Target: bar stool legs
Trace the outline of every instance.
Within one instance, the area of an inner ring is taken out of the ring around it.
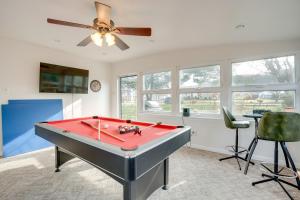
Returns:
[[[284,157],[285,157],[286,167],[290,168],[289,161],[288,160],[286,151],[284,149],[285,142],[280,142],[281,147],[283,151]]]
[[[262,174],[263,177],[268,177],[268,179],[266,179],[252,183],[252,186],[263,183],[273,181],[277,182],[283,190],[288,196],[291,200],[293,200],[294,199],[285,188],[282,183],[296,188],[300,190],[300,181],[298,176],[296,177],[296,181],[297,185],[295,185],[280,178],[280,171],[282,171],[278,169],[278,143],[276,140],[275,144],[274,157],[274,170],[273,172],[269,169],[265,167],[268,171],[270,171],[273,175]],[[284,142],[280,142],[281,148],[282,146],[283,151],[286,156],[286,165],[288,166],[292,165],[291,166],[293,171],[296,172],[297,172],[297,170],[290,154]],[[249,160],[251,153],[251,151],[248,159]]]
[[[246,155],[245,159],[247,160],[247,163],[245,167],[244,174],[247,175],[248,170],[249,166],[249,162],[250,163],[254,152],[257,145],[259,139],[256,136],[252,141],[249,147],[251,149],[249,150],[248,148],[249,151]],[[283,151],[284,159],[285,157],[286,167],[289,168],[290,168],[290,165],[288,160],[288,156],[285,150],[284,149],[285,142],[280,142],[281,147]]]
[[[248,150],[245,150],[239,151],[238,140],[239,140],[238,137],[238,127],[236,130],[235,142],[234,149],[234,155],[219,159],[219,161],[222,161],[230,159],[235,158],[238,164],[239,168],[239,170],[241,170],[241,166],[239,160],[248,161],[244,158],[239,156],[239,154],[244,152]],[[255,163],[251,162],[249,163],[253,164]]]
[[[286,154],[286,157],[288,163],[289,161],[292,167],[292,170],[297,173],[297,169],[291,156],[287,148],[285,143],[283,142],[281,142],[281,146],[282,146],[284,152],[286,152],[283,154]],[[297,186],[293,185],[291,186],[297,187],[300,191],[300,180],[298,175],[296,178]]]

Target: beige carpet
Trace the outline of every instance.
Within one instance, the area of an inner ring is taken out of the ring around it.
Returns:
[[[95,199],[100,200],[118,200],[122,199],[122,189],[121,185],[100,171],[85,163],[77,159],[75,159],[64,165],[60,173],[54,173],[54,150],[46,150],[39,152],[6,159],[0,159],[0,200],[31,200],[48,199],[57,200],[68,199],[72,200],[81,199],[91,200]],[[187,148],[183,148],[170,157],[170,188],[168,191],[158,190],[148,199],[153,200],[198,200],[203,199],[226,200],[244,199],[259,200],[277,200],[288,199],[277,183],[273,182],[252,187],[250,182],[262,179],[258,166],[251,167],[247,176],[237,169],[237,165],[235,160],[219,162],[218,158],[224,156],[219,154]],[[287,187],[295,199],[300,199],[300,191],[291,187]]]

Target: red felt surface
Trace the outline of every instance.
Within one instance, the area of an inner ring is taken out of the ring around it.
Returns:
[[[98,122],[100,118],[101,129],[125,140],[125,142],[120,141],[101,132],[100,138],[101,138],[100,142],[102,142],[118,146],[125,149],[130,149],[144,144],[150,141],[158,138],[169,133],[173,130],[177,128],[176,126],[167,125],[163,125],[163,124],[143,130],[142,131],[142,135],[137,135],[139,134],[134,135],[134,133],[120,134],[118,127],[121,125],[132,126],[130,125],[138,126],[142,129],[152,124],[151,123],[137,122],[133,122],[129,124],[124,120],[122,120],[111,118],[106,118],[100,117],[99,119],[95,119],[91,118],[84,118],[58,121],[48,122],[49,125],[54,127],[68,131],[79,135],[93,139],[98,140],[98,131],[89,126],[85,125],[80,121],[87,121],[97,127],[98,127]],[[109,126],[106,130],[104,127],[105,124]]]

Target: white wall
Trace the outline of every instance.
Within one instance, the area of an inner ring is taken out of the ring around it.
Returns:
[[[227,45],[194,49],[186,49],[161,53],[116,63],[113,64],[113,71],[112,75],[113,79],[112,88],[112,102],[111,107],[113,116],[118,116],[118,98],[117,81],[119,76],[130,74],[138,74],[166,69],[176,71],[176,67],[200,66],[210,64],[221,64],[221,68],[231,68],[231,61],[258,59],[273,56],[279,56],[283,55],[296,54],[297,72],[299,76],[300,68],[300,39],[295,40],[267,42],[261,43]],[[226,153],[224,146],[234,143],[234,131],[226,129],[221,115],[214,118],[199,118],[191,117],[186,120],[186,124],[191,126],[196,133],[192,138],[192,147],[218,152]],[[138,113],[138,120],[147,121],[160,121],[172,124],[181,124],[181,117],[175,113],[167,116],[142,113]],[[256,159],[272,161],[274,148],[272,142],[260,141],[258,145],[254,156]],[[251,129],[241,130],[240,141],[241,146],[247,147],[254,136],[254,123],[252,120]],[[290,151],[294,158],[300,167],[300,143],[294,143],[288,144]],[[222,80],[223,90],[226,89],[227,95],[230,95],[230,82],[227,80]],[[227,97],[222,99],[223,105],[230,105]],[[141,109],[141,103],[137,106]],[[299,112],[299,102],[297,102]],[[223,86],[227,84],[227,88]],[[298,94],[298,101],[300,94]],[[231,75],[229,73],[227,77]]]
[[[63,99],[64,115],[65,118],[96,115],[101,115],[110,116],[110,86],[111,68],[110,64],[100,62],[70,54],[65,52],[10,39],[0,37],[0,104],[6,104],[8,99],[47,99],[56,98]],[[98,93],[93,93],[90,89],[88,94],[74,94],[72,100],[72,94],[51,94],[39,93],[39,62],[43,62],[80,68],[89,70],[89,81],[96,79],[101,81],[102,85],[102,90]],[[2,155],[2,137],[1,114],[0,117],[0,155]]]

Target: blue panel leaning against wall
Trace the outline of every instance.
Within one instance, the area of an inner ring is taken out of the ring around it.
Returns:
[[[35,135],[34,130],[34,125],[36,122],[56,120],[60,120],[63,119],[63,108],[61,99],[43,99],[39,100],[9,100],[7,105],[2,105],[2,116],[3,150],[3,156],[6,157],[12,156],[36,150],[51,146],[51,144],[45,140]]]

